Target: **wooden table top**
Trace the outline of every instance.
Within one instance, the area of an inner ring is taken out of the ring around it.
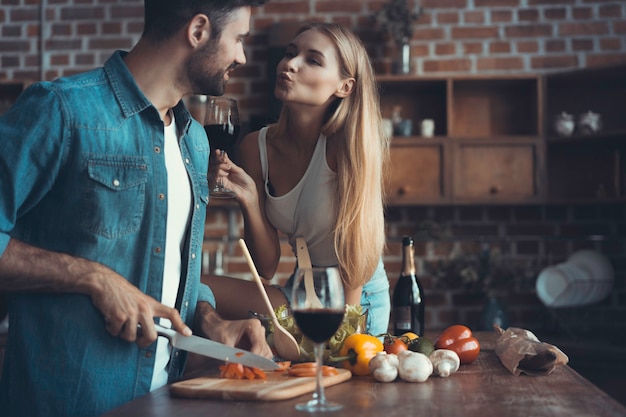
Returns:
[[[502,366],[493,349],[494,333],[477,333],[477,337],[481,342],[482,348],[478,359],[472,364],[462,365],[458,372],[446,378],[431,376],[425,383],[407,383],[400,380],[390,383],[378,383],[371,377],[354,377],[349,381],[326,389],[327,399],[344,404],[344,410],[322,414],[329,417],[352,415],[363,417],[403,417],[419,415],[434,417],[520,417],[561,416],[592,417],[626,416],[626,408],[568,366],[561,366],[548,376],[514,376]],[[287,401],[253,402],[175,398],[170,396],[168,387],[164,387],[124,405],[104,415],[108,417],[173,417],[218,416],[241,417],[280,417],[307,414],[294,410],[295,404],[309,399],[310,393]]]

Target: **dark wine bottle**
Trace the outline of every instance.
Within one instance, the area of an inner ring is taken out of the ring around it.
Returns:
[[[407,236],[403,236],[402,271],[399,277],[393,292],[392,303],[393,308],[392,321],[392,328],[395,335],[400,335],[406,332],[412,332],[422,336],[424,332],[424,321],[425,307],[424,292],[416,274],[414,255],[414,243],[412,237]]]

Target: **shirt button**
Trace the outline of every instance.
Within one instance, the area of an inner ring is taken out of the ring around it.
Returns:
[[[164,193],[160,193],[159,195],[159,199],[162,200],[166,199],[165,198],[165,194]]]
[[[195,253],[192,253],[191,256],[192,259],[195,259],[196,257]]]
[[[184,305],[186,306],[184,307],[188,307],[189,303],[188,301],[185,301]]]
[[[175,353],[175,357],[178,357],[179,355],[179,351],[176,351]]]
[[[118,179],[114,179],[113,181],[113,185],[116,187],[119,187],[120,185],[120,181]]]
[[[162,251],[161,247],[156,247],[155,250],[156,253],[161,253],[161,249]]]
[[[188,164],[190,163],[190,160],[187,158],[185,158],[185,163]]]
[[[196,209],[200,210],[198,209],[200,209],[200,205],[198,204],[196,204]]]
[[[145,355],[146,358],[150,358],[152,355],[153,354],[149,351],[148,350],[145,354]]]
[[[154,150],[155,153],[160,153],[161,151],[160,147],[155,147]]]

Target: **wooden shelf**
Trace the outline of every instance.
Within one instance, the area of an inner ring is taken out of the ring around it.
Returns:
[[[626,198],[626,106],[626,65],[605,68],[594,68],[557,74],[546,75],[546,93],[545,98],[547,115],[544,130],[546,134],[546,148],[548,165],[547,176],[549,201],[579,201],[606,202],[621,201]],[[571,114],[576,121],[579,115],[591,111],[602,115],[603,131],[591,134],[576,134],[566,137],[556,136],[552,125],[555,115],[565,112]]]
[[[381,108],[383,117],[390,118],[394,107],[399,106],[401,118],[409,118],[416,127],[424,117],[435,120],[435,138],[416,136],[393,138],[391,151],[392,171],[387,187],[389,205],[398,205],[492,203],[519,203],[537,200],[542,195],[543,147],[539,133],[541,124],[539,92],[542,84],[537,76],[490,77],[453,77],[431,78],[385,75],[378,78],[381,89]],[[491,160],[485,165],[485,157]]]
[[[447,81],[443,79],[417,79],[413,77],[402,77],[398,78],[386,77],[385,81],[378,79],[381,89],[381,111],[384,118],[391,118],[393,109],[399,106],[401,118],[412,120],[414,134],[418,134],[421,120],[426,119],[433,119],[435,126],[435,136],[446,136],[448,123],[447,114]]]
[[[392,172],[388,190],[390,204],[516,204],[566,202],[620,202],[626,199],[626,65],[607,68],[595,68],[544,75],[463,76],[433,77],[382,75],[377,78],[381,87],[381,107],[384,117],[389,117],[394,106],[401,106],[401,117],[411,119],[415,128],[423,118],[434,118],[436,135],[433,139],[416,136],[392,138]],[[555,117],[565,111],[576,118],[590,110],[602,116],[603,130],[593,134],[575,134],[567,137],[557,136],[552,126]]]
[[[595,144],[616,141],[614,140],[626,141],[626,129],[618,131],[603,131],[591,134],[579,135],[575,134],[570,136],[548,136],[546,140],[548,144],[561,145],[561,144],[568,145],[578,143],[591,143]]]
[[[449,126],[450,136],[469,137],[513,135],[539,135],[539,127],[538,94],[539,82],[537,77],[523,78],[516,77],[509,79],[468,79],[452,80],[449,101],[449,111],[451,122]]]
[[[605,132],[615,132],[626,131],[626,117],[624,113],[624,104],[626,100],[626,65],[613,67],[581,70],[546,76],[546,135],[554,136],[553,122],[555,117],[563,112],[573,115],[576,121],[581,114],[592,111],[601,115]]]

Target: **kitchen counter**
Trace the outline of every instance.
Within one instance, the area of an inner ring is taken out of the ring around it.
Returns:
[[[362,417],[402,417],[418,415],[433,417],[439,416],[490,417],[587,416],[591,417],[626,416],[626,408],[568,366],[558,367],[552,374],[545,376],[514,376],[503,367],[493,349],[495,333],[490,332],[476,334],[481,343],[482,349],[478,359],[472,364],[462,365],[458,372],[445,379],[432,375],[425,383],[408,383],[398,380],[392,383],[378,383],[371,377],[353,377],[350,381],[325,389],[328,399],[344,404],[344,410],[322,414],[329,417],[352,414]],[[166,417],[218,416],[241,417],[257,416],[280,417],[306,414],[294,410],[294,405],[308,398],[311,394],[283,401],[267,402],[252,402],[175,398],[170,396],[168,387],[164,387],[103,415],[107,417],[141,416]]]

